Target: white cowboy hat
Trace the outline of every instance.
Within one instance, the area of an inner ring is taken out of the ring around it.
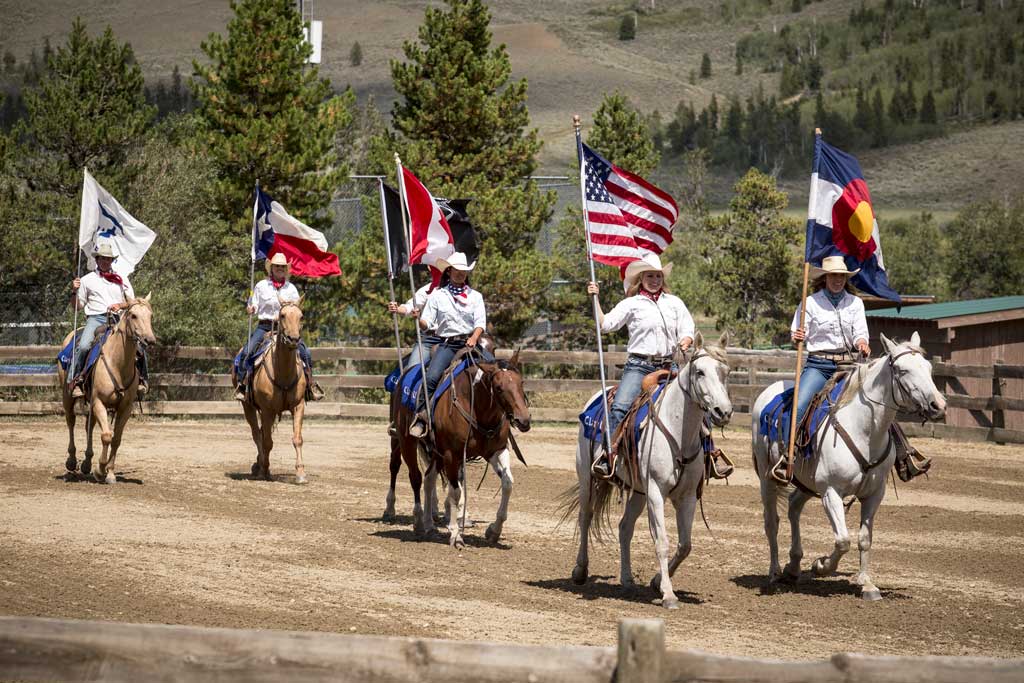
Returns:
[[[273,254],[273,257],[269,258],[265,261],[265,267],[267,272],[270,273],[272,266],[277,265],[286,266],[290,274],[291,265],[284,254],[280,252]]]
[[[822,267],[812,266],[810,270],[811,279],[815,279],[830,274],[841,274],[851,276],[860,272],[860,268],[852,271],[848,270],[843,256],[826,256],[822,261]]]
[[[456,251],[447,258],[438,258],[435,267],[443,273],[449,267],[462,271],[468,272],[474,269],[476,262],[468,263],[466,255],[462,252]]]
[[[672,270],[673,264],[669,263],[663,266],[659,256],[653,253],[648,253],[640,260],[634,261],[628,264],[626,268],[623,285],[628,296],[631,292],[635,294],[639,287],[640,280],[643,273],[653,271],[662,272],[666,282]]]
[[[114,259],[118,256],[113,246],[110,242],[105,241],[103,242],[97,242],[94,246],[93,253],[93,257],[100,257],[100,256]]]

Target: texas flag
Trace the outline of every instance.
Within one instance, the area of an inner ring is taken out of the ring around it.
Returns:
[[[868,189],[858,162],[854,157],[824,142],[819,134],[816,139],[813,170],[811,181],[806,240],[805,260],[812,265],[820,265],[824,256],[843,255],[849,270],[862,269],[850,279],[855,287],[870,294],[895,301],[899,305],[902,299],[889,285],[882,254],[878,227]]]
[[[407,169],[402,167],[405,200],[410,222],[410,238],[411,248],[409,259],[410,265],[421,264],[430,266],[434,287],[439,283],[441,274],[434,266],[439,258],[447,259],[455,251],[452,231],[438,203],[424,185]]]
[[[323,234],[288,214],[284,207],[257,187],[254,209],[254,237],[252,259],[268,258],[277,253],[283,253],[291,265],[291,274],[313,278],[341,274],[337,255],[328,251],[328,243]]]

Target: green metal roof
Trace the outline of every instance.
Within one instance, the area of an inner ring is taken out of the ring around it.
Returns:
[[[996,312],[1013,309],[1024,308],[1024,295],[929,304],[905,307],[899,313],[896,308],[890,308],[870,311],[866,312],[867,317],[896,318],[924,320],[931,320]]]

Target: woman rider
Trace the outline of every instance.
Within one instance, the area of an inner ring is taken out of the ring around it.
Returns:
[[[469,276],[476,263],[467,263],[466,254],[455,251],[448,259],[438,259],[436,266],[443,273],[440,285],[428,296],[419,320],[420,329],[432,330],[439,339],[429,365],[426,370],[426,377],[418,397],[418,414],[409,431],[410,436],[421,438],[427,431],[426,410],[426,396],[432,396],[444,373],[459,350],[465,347],[475,348],[485,361],[494,361],[493,355],[485,348],[477,345],[486,325],[486,310],[482,295],[470,287]]]
[[[668,292],[665,286],[666,277],[671,271],[671,262],[664,269],[657,254],[648,254],[643,259],[630,263],[626,269],[624,284],[627,296],[605,316],[598,301],[598,321],[603,332],[615,331],[627,324],[629,333],[628,356],[617,391],[609,411],[610,441],[641,390],[643,377],[662,368],[671,368],[675,349],[686,351],[693,343],[695,331],[693,319],[682,300]],[[607,478],[614,470],[614,448],[612,453],[602,455],[594,462],[593,471],[598,476]],[[587,287],[587,294],[596,296],[599,292],[598,283],[590,282]]]
[[[814,293],[806,299],[805,326],[800,328],[800,308],[796,310],[791,326],[791,338],[794,344],[803,341],[809,355],[800,376],[799,394],[795,401],[796,423],[799,427],[811,401],[841,366],[849,367],[857,360],[870,357],[869,335],[863,301],[854,294],[855,290],[848,280],[861,269],[849,271],[842,256],[824,257],[821,268],[812,267]],[[790,420],[783,420],[783,447],[780,459],[772,469],[772,476],[779,482],[788,483],[787,466]],[[922,457],[917,465],[907,459],[907,448],[897,448],[897,460],[910,462],[911,477],[924,473],[930,466],[930,460]],[[861,358],[854,358],[855,351]]]
[[[245,401],[249,369],[255,359],[251,357],[257,352],[266,333],[270,332],[279,316],[282,302],[301,300],[297,288],[289,281],[290,265],[285,255],[279,251],[265,262],[268,277],[256,284],[247,305],[248,314],[257,314],[258,323],[250,336],[242,355],[241,365],[243,372],[237,387],[235,399]],[[307,401],[317,401],[324,397],[323,391],[312,379],[312,363],[310,353],[304,342],[300,341],[298,350],[307,371],[307,388],[305,397]]]
[[[411,298],[400,306],[394,301],[390,301],[387,306],[389,312],[413,318],[417,320],[424,307],[432,286],[428,283],[417,290]],[[410,353],[403,361],[403,367],[408,368],[418,365],[422,356],[424,361],[429,360],[431,348],[441,341],[434,335],[420,335],[420,344],[414,347]]]

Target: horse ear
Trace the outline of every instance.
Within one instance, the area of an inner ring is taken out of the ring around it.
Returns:
[[[729,339],[729,333],[727,332],[723,332],[719,339],[718,344],[723,350],[727,347]]]
[[[508,361],[510,365],[518,369],[519,365],[519,355],[521,347],[517,346],[513,354]]]
[[[298,301],[298,304],[300,308],[301,308],[304,302],[306,294],[305,296],[304,292],[300,297]]]
[[[704,343],[704,339],[702,333],[698,332],[697,331],[693,344],[694,349],[698,349],[698,350],[702,348]]]
[[[918,332],[914,331],[910,339],[910,343],[912,346],[919,347],[921,346],[920,337]]]
[[[152,293],[151,291],[144,297],[144,302],[145,300],[148,304],[149,303],[151,298]]]
[[[880,339],[882,343],[883,348],[886,353],[892,353],[896,346],[889,338],[884,335],[884,333],[880,333]]]

